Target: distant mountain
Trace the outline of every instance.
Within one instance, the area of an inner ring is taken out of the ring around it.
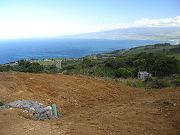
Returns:
[[[67,36],[63,36],[66,38],[78,38],[95,39],[107,39],[124,40],[158,40],[173,41],[180,42],[180,27],[137,27],[135,28],[124,28],[112,30],[99,32],[90,33],[73,35]]]

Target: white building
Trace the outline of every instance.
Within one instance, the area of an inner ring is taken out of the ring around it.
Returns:
[[[56,67],[62,69],[62,60],[56,60]]]
[[[151,74],[145,71],[141,71],[139,72],[138,73],[138,79],[145,80],[149,78],[150,76],[151,78]]]

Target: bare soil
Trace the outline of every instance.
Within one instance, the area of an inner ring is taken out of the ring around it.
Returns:
[[[25,114],[21,110],[16,109],[0,110],[0,135],[180,135],[180,87],[176,87],[158,90],[147,90],[132,88],[116,84],[110,81],[100,80],[86,77],[70,76],[58,74],[38,74],[22,73],[10,72],[8,73],[0,73],[0,101],[9,102],[22,99],[38,101],[47,105],[54,103],[56,103],[60,112],[60,118],[55,120],[43,121],[35,121]]]

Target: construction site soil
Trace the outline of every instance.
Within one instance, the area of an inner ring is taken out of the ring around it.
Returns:
[[[56,102],[60,116],[58,119],[42,121],[33,120],[30,116],[21,110],[17,109],[8,109],[0,110],[0,135],[180,135],[180,87],[175,87],[157,90],[147,90],[132,88],[120,84],[116,84],[110,81],[86,77],[75,76],[56,74],[35,74],[27,73],[10,72],[6,73],[0,73],[0,101],[9,102],[19,100],[31,100],[40,102],[46,105],[50,105]]]

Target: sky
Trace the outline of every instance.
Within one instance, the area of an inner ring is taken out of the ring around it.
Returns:
[[[51,37],[55,37],[63,35],[68,35],[108,30],[119,28],[138,27],[167,27],[180,26],[180,0],[0,0],[0,39],[32,38]]]

